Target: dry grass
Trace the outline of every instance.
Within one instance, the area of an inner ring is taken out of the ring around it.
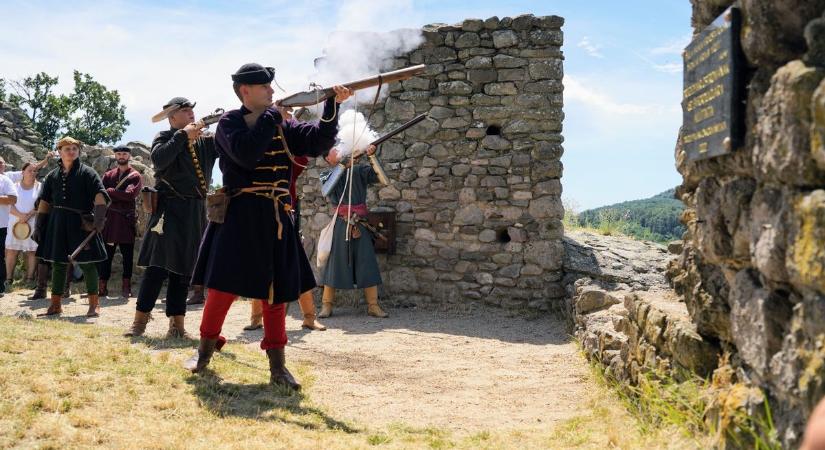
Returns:
[[[279,448],[457,448],[462,449],[495,448],[667,448],[684,447],[668,430],[642,430],[610,390],[593,382],[598,392],[582,405],[581,414],[554,426],[540,424],[528,429],[506,430],[482,430],[469,435],[459,435],[437,428],[416,429],[398,423],[379,429],[339,419],[334,412],[316,406],[308,395],[292,395],[268,385],[267,362],[260,352],[235,344],[213,359],[212,370],[201,376],[190,376],[179,365],[192,352],[193,342],[136,339],[132,344],[112,328],[49,320],[24,320],[0,316],[0,447],[49,448]],[[292,367],[309,392],[313,392],[311,367]],[[554,380],[547,380],[549,390]]]

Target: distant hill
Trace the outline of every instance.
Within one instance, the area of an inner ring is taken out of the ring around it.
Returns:
[[[674,197],[675,189],[671,189],[646,199],[629,201],[588,210],[581,212],[576,218],[579,225],[598,229],[607,234],[614,231],[640,239],[664,242],[680,239],[685,230],[679,219],[684,207],[683,203]]]

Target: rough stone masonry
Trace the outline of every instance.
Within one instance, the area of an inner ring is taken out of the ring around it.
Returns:
[[[482,302],[514,309],[557,310],[563,307],[562,266],[563,207],[561,202],[563,93],[562,17],[524,15],[513,18],[468,19],[457,25],[434,24],[423,27],[424,42],[418,48],[395,59],[392,69],[426,63],[426,74],[392,85],[390,95],[371,117],[376,130],[389,130],[423,112],[430,115],[425,121],[384,145],[380,156],[393,185],[375,188],[367,201],[372,208],[397,212],[397,253],[379,257],[384,283],[382,301],[398,304],[466,306]],[[301,206],[308,253],[314,253],[314,239],[331,218],[329,203],[320,195],[318,180],[319,168],[311,167],[303,187]]]
[[[825,17],[825,0],[743,0],[739,2],[711,0],[693,0],[693,26],[697,33],[731,4],[741,7],[743,22],[741,41],[747,64],[746,136],[743,147],[725,156],[689,162],[679,144],[675,152],[676,165],[684,180],[677,193],[687,206],[683,219],[687,229],[682,253],[669,272],[678,293],[684,296],[687,309],[701,336],[730,353],[740,381],[765,391],[784,445],[791,449],[798,445],[804,422],[816,402],[825,395],[825,214]]]

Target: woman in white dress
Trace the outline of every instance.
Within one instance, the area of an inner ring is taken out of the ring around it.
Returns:
[[[22,240],[15,237],[13,231],[16,224],[20,222],[28,222],[29,229],[33,231],[36,213],[35,202],[39,195],[41,183],[36,180],[36,176],[38,168],[36,164],[26,163],[22,169],[22,178],[15,184],[18,191],[17,201],[10,209],[9,233],[8,231],[5,244],[6,252],[6,272],[8,277],[7,286],[11,283],[18,254],[22,251],[25,255],[27,281],[33,281],[36,264],[35,251],[38,245],[29,236]]]

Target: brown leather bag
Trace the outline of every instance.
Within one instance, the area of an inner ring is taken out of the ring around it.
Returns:
[[[231,196],[227,193],[225,188],[220,188],[215,193],[207,195],[206,200],[206,206],[207,218],[209,222],[220,224],[224,223]]]
[[[154,213],[157,209],[158,198],[158,194],[157,190],[153,188],[145,185],[141,191],[141,199],[142,207],[143,211],[150,215]]]

